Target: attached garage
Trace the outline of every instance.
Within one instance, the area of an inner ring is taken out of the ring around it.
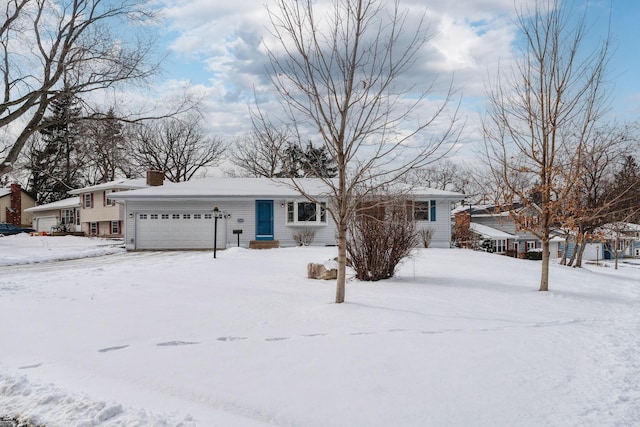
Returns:
[[[41,232],[47,232],[47,233],[51,232],[53,228],[57,226],[59,221],[56,216],[47,216],[43,217],[35,216],[33,220],[33,227],[36,231]]]
[[[181,212],[157,211],[153,212],[135,213],[136,248],[145,250],[160,249],[213,249],[214,243],[214,219],[212,213],[199,211]],[[225,247],[226,221],[222,218],[217,220],[217,248],[221,249]]]

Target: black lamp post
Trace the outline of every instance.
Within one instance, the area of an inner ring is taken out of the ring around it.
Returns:
[[[214,258],[216,258],[217,242],[217,224],[218,220],[221,216],[219,208],[217,206],[213,208],[214,224],[214,243],[213,252]]]

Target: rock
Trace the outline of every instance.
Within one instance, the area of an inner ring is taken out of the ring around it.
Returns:
[[[314,279],[329,280],[333,280],[337,279],[337,268],[328,268],[323,264],[313,263],[309,263],[307,266],[308,277]]]

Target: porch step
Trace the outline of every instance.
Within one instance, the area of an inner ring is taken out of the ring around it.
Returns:
[[[249,244],[249,248],[252,249],[267,249],[278,248],[279,246],[279,241],[277,240],[252,240]]]

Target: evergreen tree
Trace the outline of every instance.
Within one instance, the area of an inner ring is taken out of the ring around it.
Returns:
[[[327,151],[327,146],[322,146],[318,148],[314,147],[310,141],[304,154],[304,163],[302,165],[305,177],[332,178],[337,176],[338,168],[335,160]]]
[[[42,128],[31,149],[30,163],[28,167],[31,171],[29,190],[34,195],[39,204],[50,203],[68,197],[67,191],[78,188],[81,183],[81,164],[79,160],[77,147],[80,134],[79,121],[81,110],[78,106],[78,101],[68,90],[63,90],[57,98],[51,103],[50,116],[44,118]]]

